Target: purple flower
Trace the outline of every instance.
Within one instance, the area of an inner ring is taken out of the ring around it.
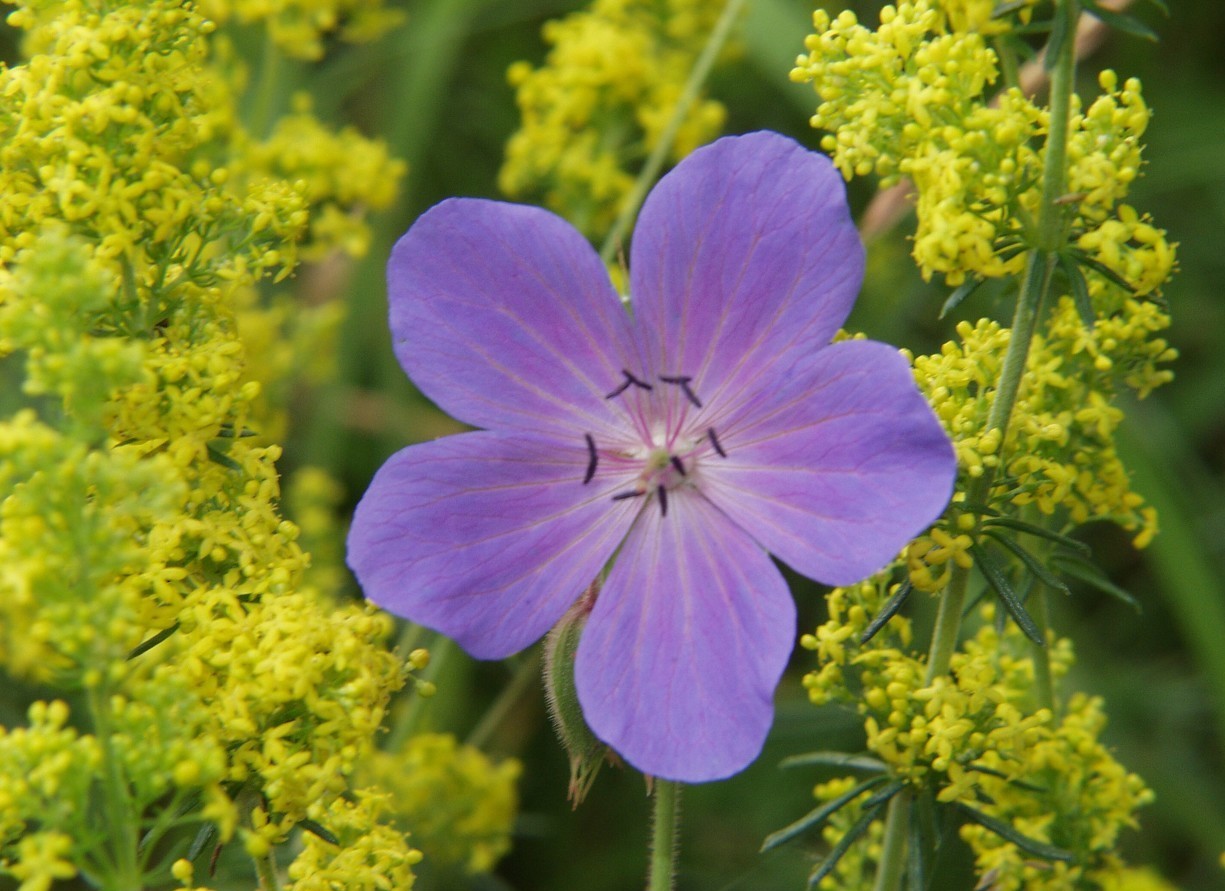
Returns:
[[[826,158],[766,132],[721,140],[692,154],[659,182],[643,207],[632,244],[628,314],[595,252],[570,224],[541,209],[482,200],[448,199],[423,215],[395,247],[388,268],[391,327],[398,359],[421,391],[456,418],[482,429],[403,449],[382,467],[356,510],[347,557],[370,600],[452,637],[476,658],[504,658],[542,637],[608,563],[613,562],[580,641],[575,670],[581,706],[592,730],[637,768],[652,775],[695,783],[738,773],[758,755],[772,720],[772,697],[795,641],[795,605],[770,553],[812,579],[834,585],[852,584],[881,568],[941,512],[951,494],[956,465],[950,442],[914,385],[908,364],[893,347],[870,341],[829,342],[851,309],[863,275],[863,251],[848,212],[842,182]]]

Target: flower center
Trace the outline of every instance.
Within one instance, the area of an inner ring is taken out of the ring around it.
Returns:
[[[699,435],[684,435],[671,429],[675,423],[683,423],[685,404],[677,415],[670,408],[663,410],[654,385],[647,378],[622,369],[623,380],[604,398],[611,399],[618,398],[632,389],[651,394],[644,417],[642,402],[638,406],[639,430],[650,439],[642,447],[604,454],[614,461],[640,463],[640,470],[631,488],[613,495],[612,500],[616,501],[643,497],[656,499],[662,515],[667,516],[668,491],[682,485],[695,486],[694,472],[702,455],[712,451],[724,459],[728,456],[712,426]],[[691,385],[692,377],[687,375],[659,375],[658,382],[676,387],[690,406],[700,410],[703,405]],[[585,437],[589,458],[583,483],[587,484],[593,479],[599,465],[601,454],[592,435],[587,433]]]

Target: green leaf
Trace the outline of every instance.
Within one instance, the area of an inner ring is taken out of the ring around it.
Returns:
[[[1045,646],[1045,641],[1041,630],[1027,612],[1018,596],[1009,582],[1001,566],[989,552],[977,545],[972,545],[969,550],[984,577],[994,590],[1012,618],[1027,637],[1039,646]]]
[[[906,884],[908,891],[927,891],[928,886],[927,867],[927,852],[930,846],[930,833],[924,823],[918,799],[914,797],[909,804],[909,826],[907,850]]]
[[[908,598],[913,589],[912,583],[908,579],[900,585],[898,589],[863,632],[860,638],[860,644],[866,643],[880,631],[894,615],[898,613]]]
[[[1030,782],[1009,777],[1001,771],[981,765],[974,764],[970,764],[965,767],[969,771],[980,773],[1004,780],[1010,784],[1019,788],[1032,792],[1043,793],[1048,791],[1046,788]]]
[[[1171,14],[1168,5],[1162,0],[1147,0],[1151,5],[1155,7],[1167,17]]]
[[[1071,256],[1065,253],[1060,253],[1057,257],[1057,261],[1067,280],[1078,312],[1084,325],[1088,330],[1092,331],[1096,322],[1096,314],[1092,305],[1087,284],[1079,265]]]
[[[1052,557],[1052,562],[1065,574],[1082,582],[1127,604],[1138,612],[1142,612],[1142,606],[1130,593],[1110,580],[1095,563],[1072,554],[1057,554]]]
[[[815,751],[785,758],[780,764],[780,768],[790,768],[816,766],[833,767],[844,769],[861,770],[880,773],[888,770],[888,764],[869,756],[833,751]]]
[[[190,861],[194,861],[217,835],[217,829],[212,823],[206,823],[199,830],[193,840],[188,850],[186,858]]]
[[[1050,589],[1060,591],[1065,594],[1071,593],[1066,584],[1043,565],[1039,559],[1016,542],[996,529],[985,529],[984,533],[1013,553],[1040,582]]]
[[[130,652],[127,657],[129,661],[137,658],[155,647],[178,631],[180,626],[177,621],[170,626],[158,632],[151,637],[141,643]]]
[[[242,472],[242,466],[227,455],[220,451],[210,443],[206,447],[208,455],[211,461],[233,471]]]
[[[1130,16],[1116,12],[1101,6],[1092,0],[1083,0],[1083,7],[1085,12],[1097,18],[1110,27],[1125,33],[1154,42],[1160,41],[1157,33],[1138,20]]]
[[[1089,268],[1131,294],[1135,294],[1136,288],[1118,273],[1103,263],[1089,256],[1083,251],[1074,249],[1071,253],[1079,265]]]
[[[1056,14],[1051,24],[1050,36],[1044,51],[1043,66],[1046,71],[1051,71],[1061,55],[1064,43],[1073,37],[1068,31],[1067,16],[1059,14],[1056,6]]]
[[[1045,528],[1028,522],[1009,517],[993,517],[982,520],[982,526],[998,526],[1022,532],[1054,542],[1086,556],[1092,554],[1089,546],[1085,543]]]
[[[340,841],[336,836],[316,821],[309,819],[303,819],[297,824],[301,829],[308,831],[325,841],[333,845],[340,846]]]
[[[808,888],[815,888],[821,880],[831,873],[839,861],[856,841],[863,835],[875,820],[883,805],[881,805],[864,812],[859,819],[846,833],[833,848],[830,853],[810,875],[808,881]]]
[[[957,807],[967,818],[992,832],[1026,852],[1043,859],[1070,862],[1075,860],[1074,854],[1062,848],[1032,838],[1021,833],[1008,823],[987,815],[976,809],[958,802]]]
[[[942,320],[946,315],[958,306],[984,283],[985,279],[976,276],[972,276],[953,291],[943,304],[938,316]]]
[[[891,782],[882,789],[878,791],[865,800],[864,805],[865,809],[870,808],[875,808],[886,803],[908,785],[908,781],[902,779],[898,779]]]
[[[883,784],[888,780],[888,776],[879,776],[865,781],[842,795],[822,805],[795,822],[771,834],[763,842],[759,852],[768,851],[794,838],[807,830],[817,828],[836,812],[852,800],[867,791]]]
[[[999,18],[1030,5],[1028,0],[1002,0],[992,9],[991,18]]]

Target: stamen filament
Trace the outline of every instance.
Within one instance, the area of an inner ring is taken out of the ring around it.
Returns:
[[[591,434],[584,434],[588,448],[589,454],[589,461],[583,481],[584,485],[588,484],[593,478],[597,468],[598,462],[598,456],[593,438]]]

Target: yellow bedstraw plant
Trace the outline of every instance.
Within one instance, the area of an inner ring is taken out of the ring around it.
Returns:
[[[293,306],[283,284],[302,260],[365,250],[365,213],[389,205],[404,166],[351,128],[334,133],[313,117],[305,98],[263,135],[246,130],[237,108],[242,75],[231,53],[218,51],[212,15],[265,22],[272,40],[289,54],[315,59],[321,36],[341,26],[349,37],[370,37],[392,20],[379,4],[251,4],[27,0],[7,16],[22,33],[23,62],[0,68],[0,355],[9,395],[0,434],[0,677],[38,685],[25,725],[0,729],[0,871],[31,891],[72,876],[115,890],[207,885],[222,847],[238,841],[263,889],[409,888],[418,859],[383,792],[356,784],[356,767],[373,754],[391,696],[429,659],[423,651],[406,661],[390,651],[391,618],[338,596],[338,570],[311,575],[299,528],[283,516],[278,471],[287,379],[336,321],[337,309]],[[307,473],[302,497],[335,501],[327,483]]]
[[[804,682],[814,703],[856,702],[869,755],[857,763],[871,778],[840,778],[817,786],[829,855],[812,873],[821,887],[895,889],[921,879],[930,865],[934,813],[952,814],[974,858],[981,887],[1005,891],[1164,887],[1154,876],[1126,867],[1117,852],[1118,837],[1152,795],[1099,741],[1106,720],[1101,699],[1062,689],[1073,655],[1071,642],[1049,629],[1045,597],[1074,577],[1126,596],[1108,584],[1070,532],[1092,519],[1118,522],[1141,548],[1157,533],[1157,517],[1131,485],[1113,438],[1125,415],[1116,397],[1127,391],[1142,397],[1172,377],[1166,366],[1176,355],[1161,334],[1170,322],[1160,289],[1175,268],[1174,248],[1152,222],[1123,201],[1141,166],[1141,137],[1150,117],[1137,80],[1100,72],[1100,96],[1085,103],[1072,91],[1071,39],[1050,48],[1051,94],[1043,105],[1019,89],[1011,33],[1032,18],[1034,5],[914,0],[884,7],[874,29],[852,14],[819,11],[791,79],[812,84],[820,101],[810,124],[825,132],[820,142],[846,177],[877,175],[883,185],[909,180],[918,219],[911,250],[923,277],[957,286],[944,310],[950,312],[987,279],[1014,279],[1007,294],[1018,306],[1011,327],[989,319],[957,322],[954,337],[936,354],[912,356],[916,379],[954,441],[959,463],[958,488],[944,517],[906,549],[895,566],[871,580],[830,594],[828,621],[801,641],[819,660]],[[928,653],[915,646],[909,621],[895,614],[912,589],[939,596],[939,612]],[[1070,35],[1079,4],[1055,3],[1052,28]],[[971,595],[994,601],[970,612],[959,634]]]

